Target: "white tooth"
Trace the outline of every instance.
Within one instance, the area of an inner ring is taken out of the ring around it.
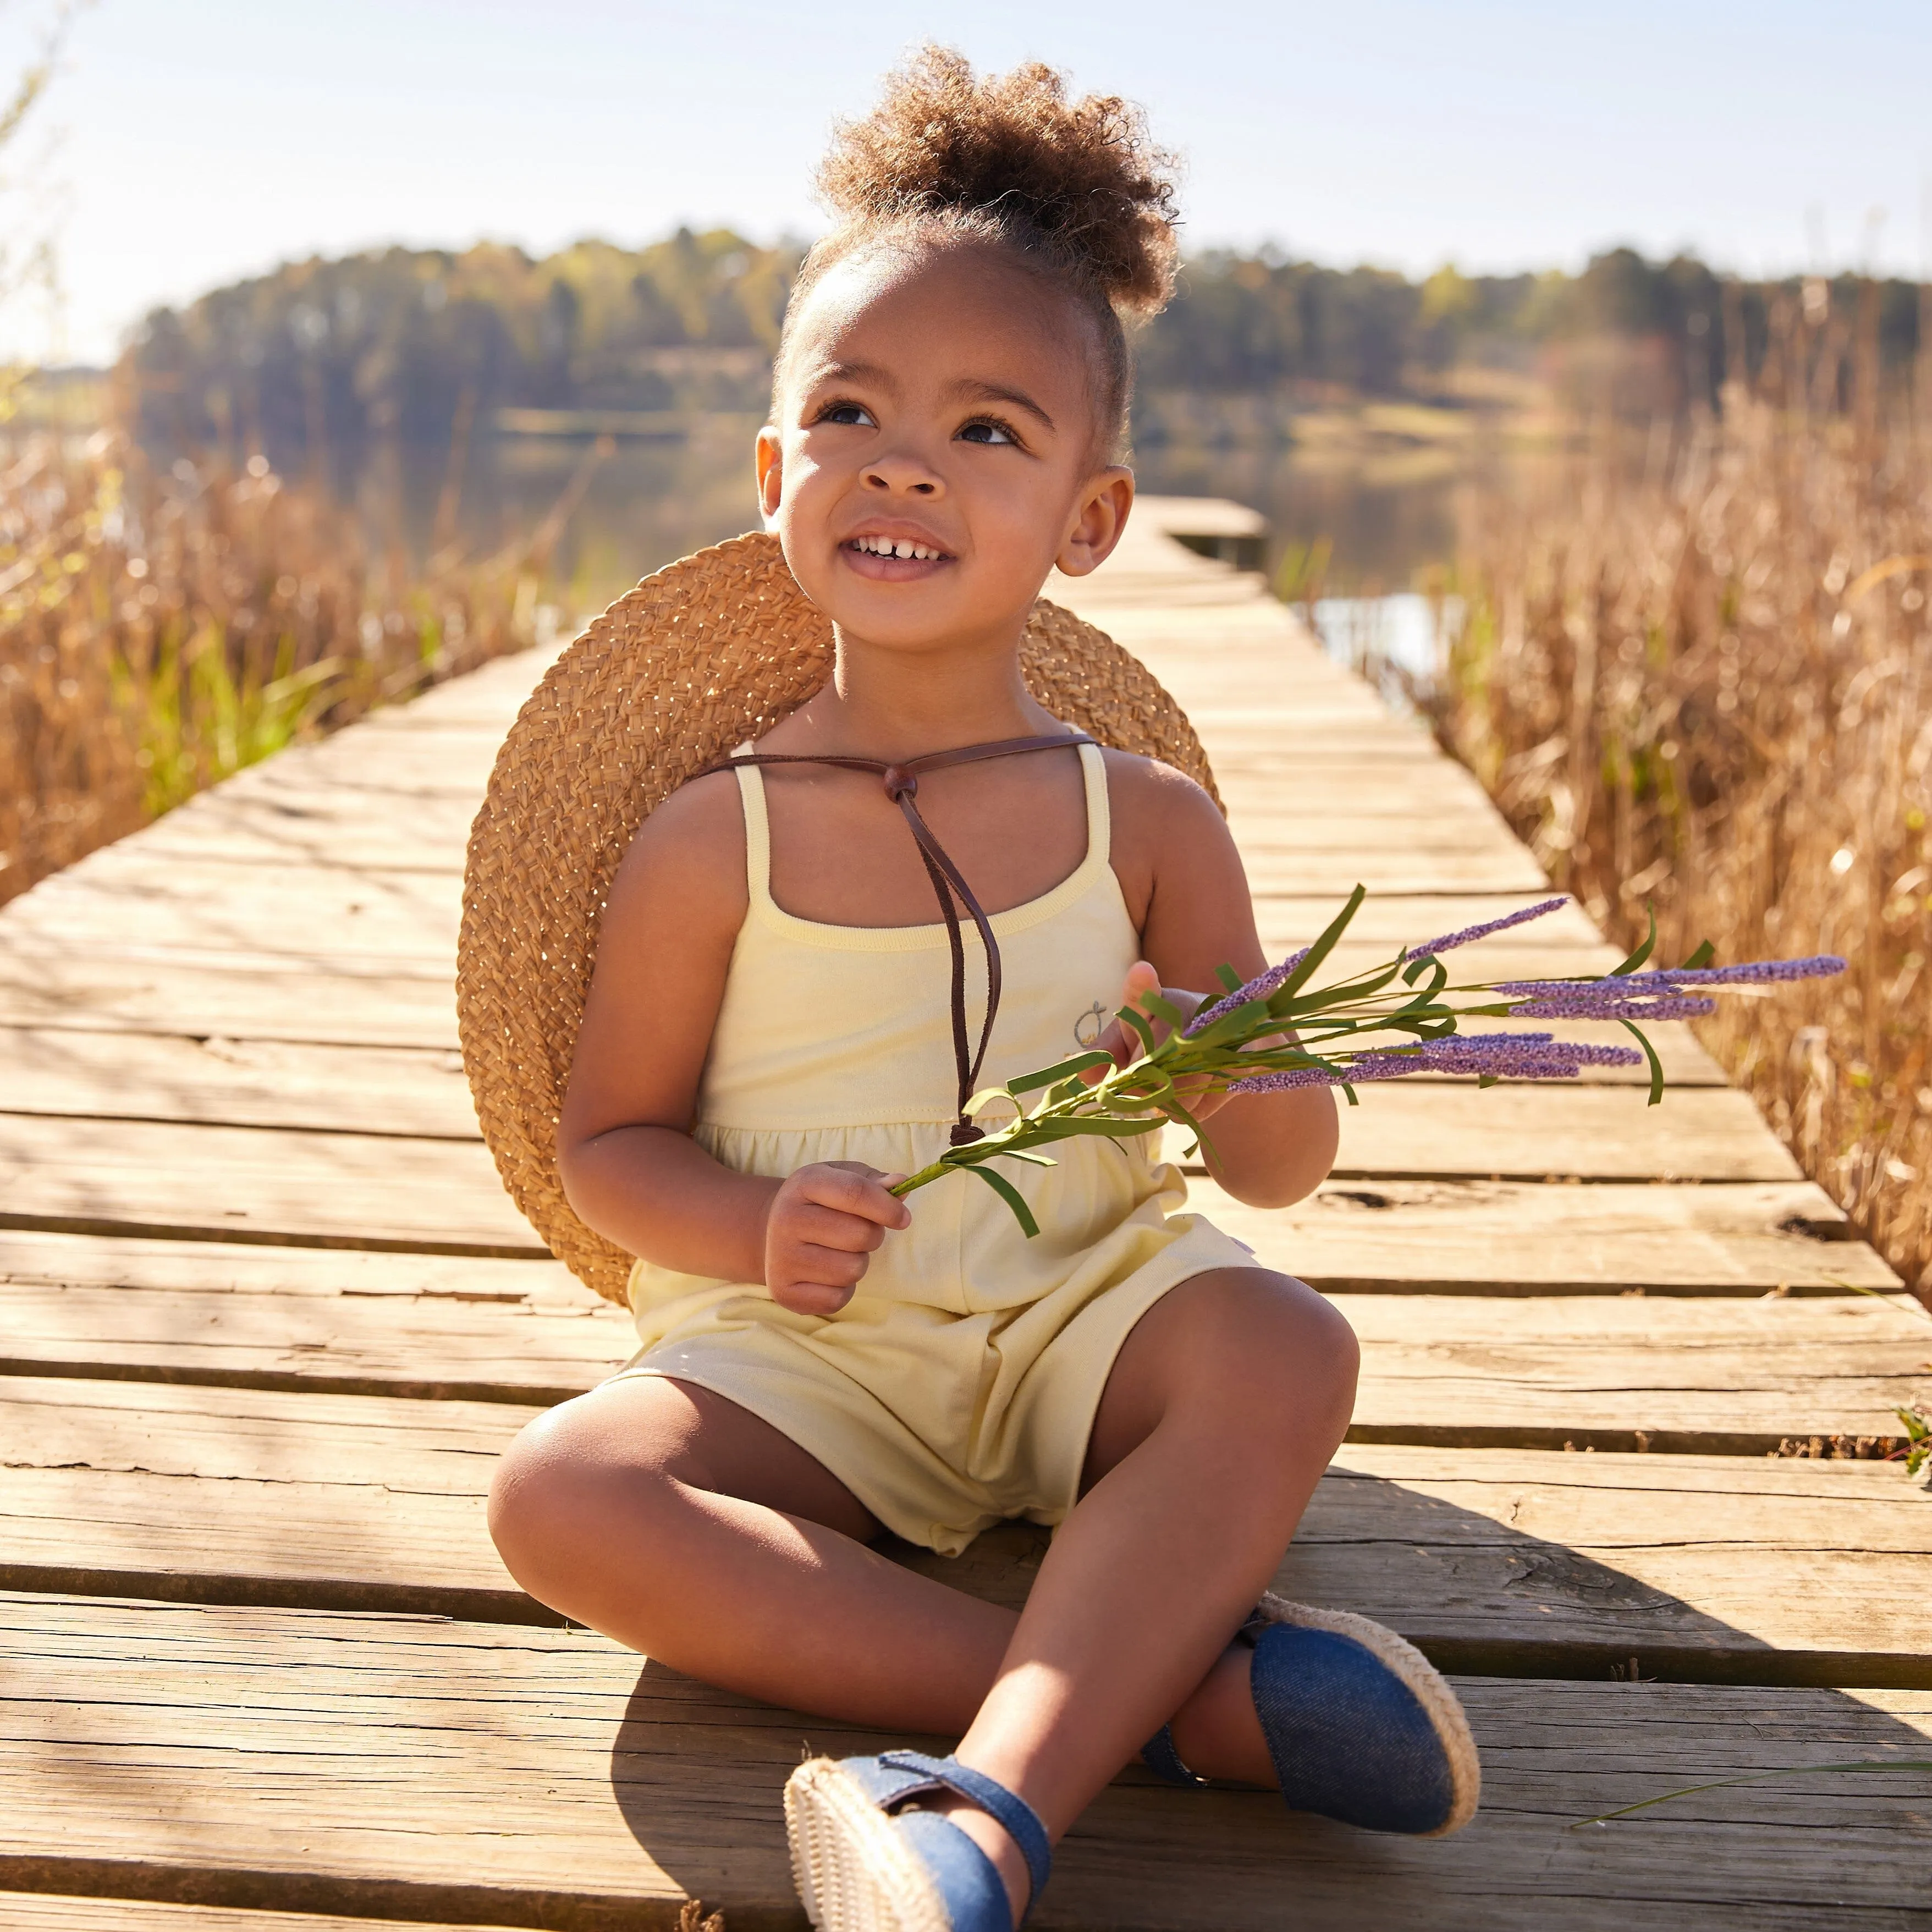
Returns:
[[[913,554],[913,545],[902,539],[892,545],[892,553],[897,559],[908,559]]]

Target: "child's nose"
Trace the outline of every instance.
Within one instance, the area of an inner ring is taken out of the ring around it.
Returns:
[[[893,452],[876,459],[867,469],[866,480],[867,486],[890,494],[932,498],[942,493],[942,481],[932,466],[913,452]]]

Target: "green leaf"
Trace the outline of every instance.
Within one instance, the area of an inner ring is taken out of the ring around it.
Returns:
[[[1648,1104],[1653,1106],[1660,1103],[1664,1093],[1664,1072],[1660,1060],[1652,1042],[1636,1024],[1627,1019],[1618,1022],[1636,1038],[1644,1052],[1648,1064],[1651,1078]]]
[[[1062,1082],[1095,1067],[1111,1067],[1114,1064],[1111,1054],[1096,1049],[1084,1052],[1044,1070],[1023,1076],[1007,1083],[1004,1090],[1017,1095]]]
[[[1174,1031],[1178,1032],[1184,1029],[1186,1023],[1186,1018],[1173,1004],[1157,992],[1142,994],[1144,1012],[1162,1021]]]
[[[993,1189],[1004,1201],[1016,1217],[1025,1236],[1030,1239],[1039,1235],[1038,1225],[1023,1197],[1010,1183],[982,1165],[968,1165],[961,1171],[974,1174]]]
[[[1236,992],[1245,982],[1228,964],[1223,964],[1215,968],[1215,976],[1226,994]]]
[[[991,1087],[976,1092],[967,1101],[964,1112],[969,1117],[975,1115],[982,1107],[995,1100],[1011,1100],[1012,1097],[1010,1090],[1004,1085]]]
[[[1649,958],[1654,948],[1658,934],[1653,902],[1647,904],[1648,916],[1648,931],[1646,940],[1619,964],[1612,969],[1609,976],[1624,976],[1636,970]]]
[[[1358,883],[1342,910],[1310,946],[1304,959],[1269,1000],[1271,1010],[1279,1014],[1282,1010],[1280,1002],[1292,1000],[1333,950],[1366,898],[1366,887]]]
[[[1150,1054],[1155,1049],[1156,1044],[1151,1026],[1144,1016],[1133,1006],[1124,1006],[1117,1010],[1116,1018],[1140,1037],[1144,1052]]]
[[[1707,938],[1682,963],[1682,970],[1696,970],[1708,966],[1714,958],[1715,948]]]

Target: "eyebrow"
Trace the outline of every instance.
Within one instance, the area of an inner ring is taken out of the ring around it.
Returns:
[[[899,386],[888,370],[882,366],[862,362],[830,362],[809,372],[808,387],[828,381],[850,380],[868,381],[896,392]]]
[[[1050,431],[1057,431],[1057,426],[1049,413],[1034,399],[1022,390],[968,377],[951,386],[953,394],[983,400],[1009,403],[1030,413]]]

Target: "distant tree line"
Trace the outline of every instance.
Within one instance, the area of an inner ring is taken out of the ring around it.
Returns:
[[[760,410],[797,249],[758,248],[730,232],[679,232],[640,250],[589,241],[541,260],[498,244],[454,252],[399,249],[292,265],[148,317],[118,365],[119,390],[145,442],[155,449],[261,448],[286,466],[307,460],[352,464],[382,439],[435,446],[508,409],[662,412]],[[1340,269],[1264,254],[1207,253],[1186,265],[1178,297],[1138,345],[1143,392],[1252,393],[1302,400],[1455,394],[1457,373],[1486,368],[1539,376],[1640,411],[1717,402],[1728,378],[1756,377],[1795,332],[1841,388],[1858,356],[1894,376],[1914,366],[1929,310],[1925,290],[1903,280],[1736,282],[1687,256],[1658,264],[1622,248],[1598,256],[1582,273],[1466,277],[1450,266],[1419,282],[1372,267]]]

